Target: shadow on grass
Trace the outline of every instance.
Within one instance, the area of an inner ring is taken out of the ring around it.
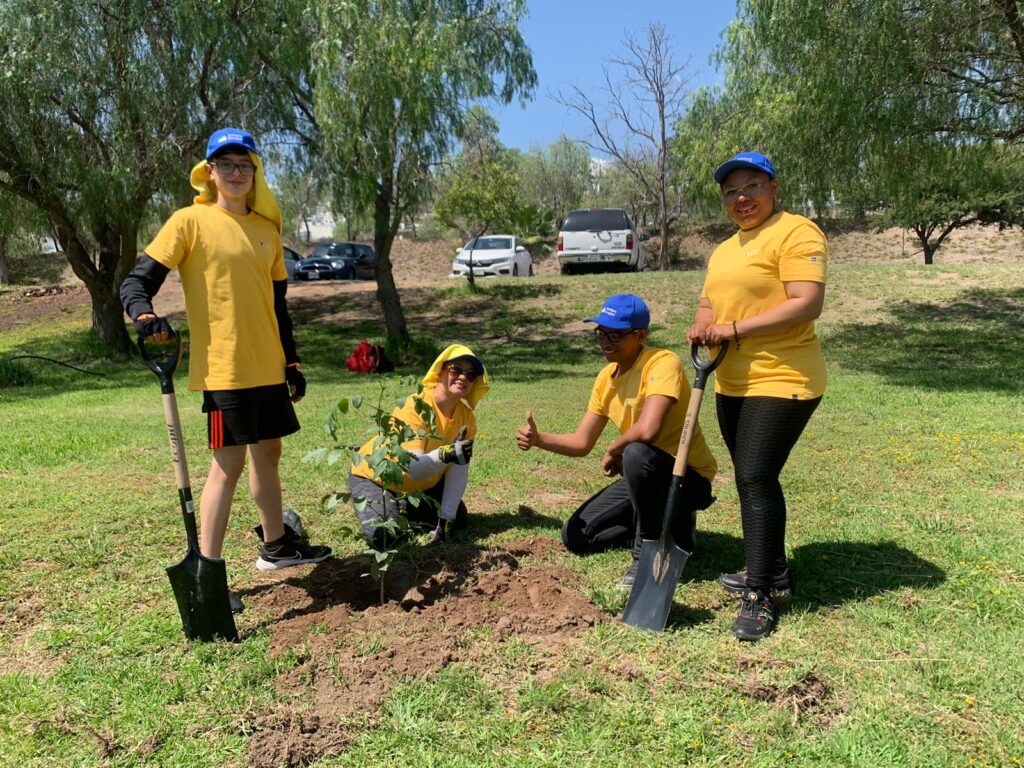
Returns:
[[[561,521],[521,505],[515,513],[470,516],[470,527],[460,532],[451,543],[437,547],[428,547],[413,539],[402,543],[384,581],[384,594],[386,602],[398,602],[403,609],[422,608],[461,592],[467,583],[475,580],[480,572],[506,565],[517,567],[517,557],[530,553],[498,545],[484,546],[480,542],[488,536],[509,530],[524,532],[558,530]],[[256,596],[275,589],[281,582],[304,590],[310,597],[309,603],[289,610],[260,624],[253,629],[311,614],[318,614],[338,605],[345,605],[352,611],[362,611],[380,604],[379,584],[369,578],[369,555],[360,554],[326,560],[300,576],[288,578],[278,583],[262,584],[239,590],[241,597]],[[415,527],[421,535],[427,528]]]
[[[837,325],[824,340],[825,356],[830,362],[851,370],[875,373],[900,386],[919,387],[945,391],[974,390],[1019,392],[1024,374],[1024,288],[974,289],[964,291],[950,302],[936,303],[903,301],[886,308],[895,318],[893,322]]]
[[[858,601],[885,592],[906,588],[919,589],[934,588],[945,582],[946,574],[942,569],[911,551],[891,541],[875,542],[830,541],[813,543],[797,547],[789,561],[797,579],[796,597],[791,601],[794,606],[812,611],[825,607],[835,607],[851,601]]]

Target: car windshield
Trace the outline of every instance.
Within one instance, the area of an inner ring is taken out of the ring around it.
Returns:
[[[571,211],[560,229],[567,232],[623,230],[632,229],[631,223],[622,209],[596,209],[594,210],[587,210]]]
[[[482,250],[509,250],[512,246],[511,238],[505,237],[482,237],[473,239],[466,244],[465,249]]]

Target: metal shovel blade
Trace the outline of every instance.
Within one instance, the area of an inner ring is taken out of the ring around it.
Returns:
[[[655,632],[664,631],[672,604],[674,593],[690,554],[679,547],[662,539],[652,540],[644,539],[642,545],[636,579],[623,613],[623,621],[626,625]]]
[[[211,559],[190,548],[182,561],[166,569],[179,610],[186,638],[208,641],[220,638],[233,642],[238,641],[238,634],[230,608],[225,560],[221,559]]]

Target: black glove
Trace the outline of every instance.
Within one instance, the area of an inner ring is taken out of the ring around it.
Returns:
[[[305,396],[306,390],[306,380],[299,367],[292,365],[285,368],[285,373],[286,381],[289,387],[293,402]]]
[[[454,443],[441,446],[437,449],[437,456],[440,461],[447,464],[455,464],[464,465],[469,463],[472,456],[473,440],[456,440]]]
[[[158,335],[165,335],[169,337],[173,336],[173,330],[169,322],[164,317],[156,316],[152,316],[144,319],[133,321],[133,326],[139,336],[145,339]]]
[[[428,535],[427,542],[428,545],[434,545],[448,541],[453,537],[455,520],[440,519],[437,527]]]

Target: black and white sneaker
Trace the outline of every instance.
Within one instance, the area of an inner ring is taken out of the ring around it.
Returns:
[[[763,592],[751,590],[743,595],[737,616],[732,627],[732,633],[738,640],[753,642],[761,640],[771,632],[775,623],[775,609],[771,596]]]
[[[306,564],[319,563],[331,556],[331,548],[323,546],[313,546],[304,542],[290,529],[286,529],[284,535],[276,541],[264,543],[260,548],[260,555],[256,562],[257,570],[273,570]]]

